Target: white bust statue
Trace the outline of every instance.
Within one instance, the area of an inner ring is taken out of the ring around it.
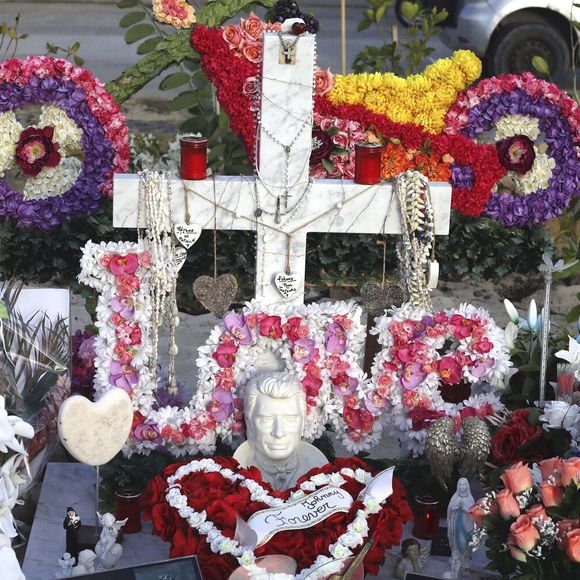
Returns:
[[[292,375],[282,372],[268,372],[253,377],[247,385],[244,400],[244,409],[247,440],[236,450],[234,457],[242,467],[255,466],[259,468],[265,481],[271,484],[275,490],[284,490],[294,486],[299,478],[311,469],[325,465],[327,460],[323,453],[312,445],[301,440],[306,412],[306,401],[305,394],[300,384]]]

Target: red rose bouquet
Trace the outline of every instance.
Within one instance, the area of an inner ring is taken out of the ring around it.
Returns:
[[[143,496],[144,517],[153,521],[154,531],[163,539],[171,542],[170,558],[196,554],[205,580],[223,580],[241,563],[250,565],[255,558],[271,554],[282,554],[295,558],[299,570],[309,569],[320,556],[343,557],[357,553],[364,543],[363,537],[373,537],[374,544],[364,561],[366,571],[375,575],[384,561],[385,550],[399,543],[405,522],[411,520],[412,514],[405,497],[406,493],[399,480],[393,479],[393,494],[384,502],[371,508],[365,501],[355,499],[348,512],[334,514],[311,528],[279,532],[266,543],[253,551],[241,547],[234,539],[237,516],[247,521],[255,512],[269,507],[273,497],[285,501],[294,499],[316,489],[329,479],[356,498],[365,487],[364,479],[370,477],[371,468],[358,458],[340,459],[321,468],[312,470],[299,480],[295,489],[277,492],[261,479],[261,474],[256,468],[242,469],[233,458],[216,457],[187,463],[179,463],[168,466],[161,474],[150,481]],[[179,478],[178,492],[169,493],[170,487],[168,480],[177,474]],[[196,465],[200,468],[186,475],[178,473],[179,467]]]
[[[498,570],[502,575],[530,580],[569,579],[580,577],[580,458],[561,459],[556,457],[543,460],[532,469],[520,462],[505,470],[501,477],[504,489],[489,492],[472,507],[470,514],[475,523],[471,545],[475,547],[485,543],[489,560],[488,568]]]

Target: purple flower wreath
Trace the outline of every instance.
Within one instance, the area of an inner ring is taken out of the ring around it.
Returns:
[[[580,114],[578,106],[571,98],[553,84],[536,78],[528,72],[521,75],[505,75],[483,80],[459,95],[455,104],[447,114],[445,131],[450,134],[461,133],[473,139],[493,129],[495,124],[505,115],[516,115],[536,118],[545,144],[547,155],[555,161],[547,187],[532,192],[527,195],[514,195],[499,188],[487,202],[486,213],[506,226],[522,227],[547,221],[561,214],[569,206],[572,196],[580,194],[580,160],[579,156],[580,134]],[[495,144],[500,148],[505,148],[505,139]],[[455,179],[464,180],[465,176],[457,172]]]
[[[43,199],[25,199],[23,193],[15,190],[4,181],[0,179],[0,218],[15,218],[18,226],[39,228],[45,230],[51,229],[65,221],[95,212],[111,189],[113,173],[126,171],[129,156],[126,124],[118,106],[105,90],[103,85],[87,71],[66,61],[49,57],[30,57],[24,60],[12,59],[0,64],[0,114],[16,110],[27,104],[50,105],[59,107],[73,120],[82,131],[82,146],[84,157],[81,171],[72,187],[60,195]]]

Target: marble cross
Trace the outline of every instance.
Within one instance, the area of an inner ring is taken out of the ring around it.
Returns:
[[[303,302],[307,238],[308,232],[401,234],[400,211],[391,184],[382,183],[375,186],[361,185],[349,180],[334,179],[309,181],[309,161],[312,145],[311,126],[315,40],[314,35],[303,35],[296,46],[296,62],[288,65],[280,57],[280,40],[277,34],[265,32],[264,39],[260,129],[258,135],[258,169],[255,177],[237,176],[220,176],[198,181],[184,181],[174,176],[172,183],[172,212],[174,223],[185,221],[185,196],[187,196],[191,222],[204,229],[233,230],[251,230],[257,233],[256,281],[255,294],[264,304],[284,303],[296,305]],[[139,177],[126,174],[114,177],[114,226],[118,228],[137,228]],[[431,183],[435,220],[435,234],[448,235],[451,197],[451,187],[445,183]]]

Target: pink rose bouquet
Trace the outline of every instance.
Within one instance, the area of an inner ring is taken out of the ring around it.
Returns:
[[[472,507],[469,513],[475,524],[471,544],[474,548],[484,543],[488,549],[487,555],[490,560],[489,568],[499,571],[505,577],[525,578],[530,580],[574,578],[580,578],[580,458],[574,457],[568,459],[552,458],[544,460],[532,468],[520,462],[506,469],[501,477],[504,489],[489,492]]]

